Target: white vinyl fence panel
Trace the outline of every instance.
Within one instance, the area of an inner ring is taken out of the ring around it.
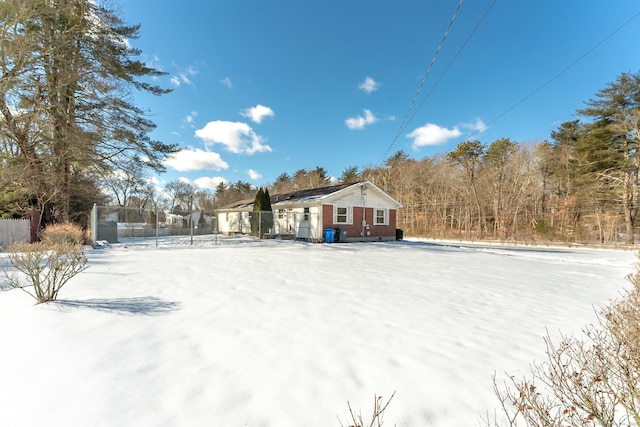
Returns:
[[[15,242],[30,242],[30,220],[26,219],[0,219],[0,250],[5,249]]]

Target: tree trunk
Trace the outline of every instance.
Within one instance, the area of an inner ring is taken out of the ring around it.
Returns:
[[[634,231],[635,209],[633,205],[633,190],[628,187],[625,187],[624,204],[625,235],[625,243],[630,245],[634,244]]]

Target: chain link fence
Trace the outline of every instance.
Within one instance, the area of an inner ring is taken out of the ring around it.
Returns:
[[[319,222],[319,215],[306,212],[297,212],[289,209],[273,211],[239,211],[222,213],[198,211],[180,214],[171,214],[159,209],[141,209],[125,207],[94,206],[91,213],[90,228],[91,239],[94,246],[100,246],[102,242],[119,243],[122,239],[149,238],[156,238],[156,243],[161,238],[172,236],[231,235],[250,235],[257,239],[305,240],[315,242],[322,241],[322,231]]]
[[[117,243],[124,238],[142,238],[214,234],[218,233],[217,224],[217,217],[215,213],[199,211],[185,214],[171,214],[159,209],[141,209],[125,207],[93,206],[91,215],[90,226],[91,238],[94,246],[99,245],[100,242]]]

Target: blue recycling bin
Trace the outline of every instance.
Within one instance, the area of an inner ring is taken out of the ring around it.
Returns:
[[[332,228],[328,228],[324,229],[324,239],[325,243],[334,243],[335,234],[336,230]]]

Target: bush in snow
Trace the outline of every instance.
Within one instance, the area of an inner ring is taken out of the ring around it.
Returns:
[[[640,425],[640,271],[629,277],[633,287],[621,298],[600,311],[597,324],[584,328],[582,339],[564,336],[555,344],[548,334],[545,338],[547,359],[544,363],[532,365],[532,378],[518,379],[511,377],[500,387],[494,377],[494,390],[501,404],[502,419],[486,420],[487,426],[636,426]]]
[[[34,244],[18,243],[11,245],[7,251],[7,256],[14,271],[3,267],[6,278],[6,284],[11,288],[21,289],[33,297],[37,303],[41,303],[56,300],[60,289],[73,277],[87,268],[87,260],[81,243],[84,238],[84,235],[77,226],[62,228],[55,228],[51,231],[43,233],[42,241]]]
[[[41,241],[48,244],[67,244],[79,246],[83,245],[86,239],[86,235],[83,229],[76,225],[71,223],[60,223],[58,224],[53,224],[48,226],[41,232],[40,237]]]

